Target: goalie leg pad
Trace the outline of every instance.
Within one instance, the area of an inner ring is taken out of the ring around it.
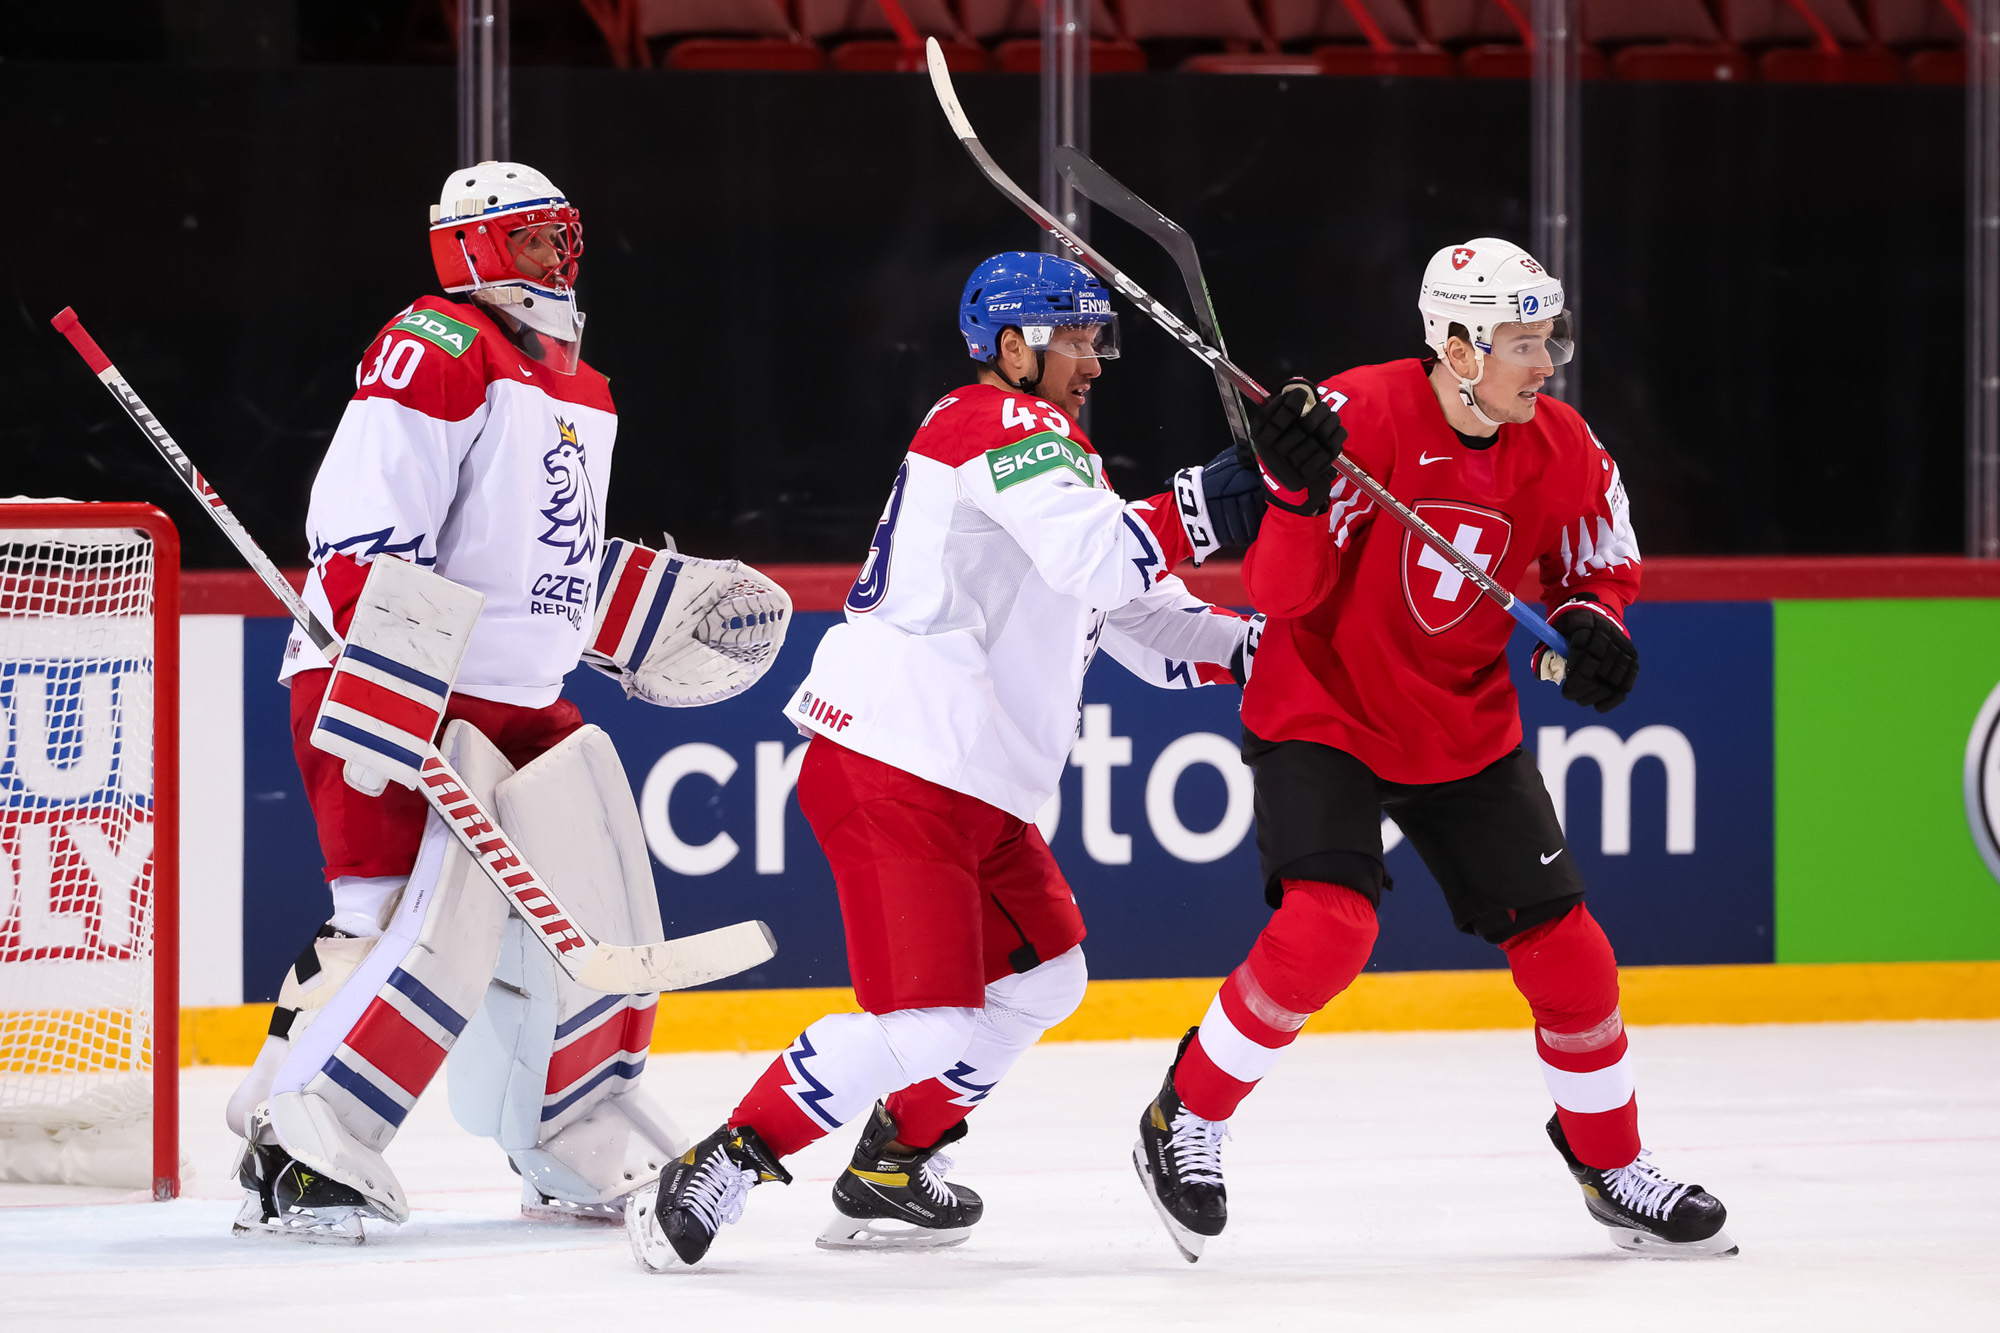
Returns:
[[[296,1040],[273,1085],[270,1123],[279,1143],[299,1161],[363,1193],[385,1218],[399,1222],[408,1216],[407,1199],[381,1155],[484,996],[501,944],[508,908],[434,812],[428,819],[416,867],[389,928],[308,1031]],[[446,730],[444,751],[474,793],[488,799],[513,768],[489,740],[467,723],[455,722]]]
[[[572,1204],[608,1203],[643,1182],[686,1146],[686,1135],[642,1097],[637,1088],[649,1046],[657,997],[601,994],[572,982],[518,922],[510,920],[488,997],[450,1056],[450,1100],[455,1117],[470,1132],[494,1138],[539,1193]],[[498,821],[560,896],[579,925],[607,943],[644,944],[664,939],[648,850],[633,797],[614,747],[601,729],[587,725],[498,785],[492,808]]]
[[[382,775],[414,789],[419,781],[421,766],[444,711],[468,641],[485,600],[485,595],[396,558],[378,558],[373,562],[310,738],[313,745],[364,771]]]
[[[372,950],[377,939],[346,935],[330,925],[322,926],[285,975],[266,1038],[251,1069],[226,1104],[225,1116],[232,1132],[245,1136],[249,1117],[267,1103],[278,1074],[293,1047]]]

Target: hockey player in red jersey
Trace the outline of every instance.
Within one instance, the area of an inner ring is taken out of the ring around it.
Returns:
[[[1075,421],[1105,360],[1117,354],[1116,321],[1103,284],[1076,263],[1049,255],[1009,253],[982,263],[965,285],[959,324],[980,377],[937,402],[912,438],[839,625],[826,635],[787,715],[811,740],[798,778],[798,801],[831,865],[844,921],[851,979],[864,1012],[820,1018],[765,1070],[724,1124],[627,1205],[635,1258],[654,1271],[699,1263],[757,1182],[791,1179],[781,1160],[848,1122],[865,1125],[850,1166],[834,1184],[835,1219],[819,1239],[829,1249],[934,1246],[960,1242],[983,1211],[977,1193],[944,1180],[943,1148],[965,1134],[964,1120],[1044,1031],[1072,1013],[1084,994],[1083,919],[1034,819],[1056,788],[1076,734],[1082,678],[1100,648],[1151,683],[1170,689],[1248,676],[1255,622],[1199,602],[1168,571],[1192,554],[1247,544],[1264,512],[1253,470],[1236,468],[1233,453],[1178,475],[1174,494],[1127,504],[1109,487],[1102,461]]]
[[[1733,1254],[1715,1197],[1663,1174],[1642,1150],[1613,949],[1584,904],[1584,888],[1523,733],[1504,654],[1514,621],[1333,468],[1343,451],[1505,588],[1534,572],[1570,649],[1565,662],[1537,646],[1533,665],[1569,699],[1605,713],[1627,698],[1639,665],[1622,616],[1640,590],[1640,557],[1618,468],[1575,409],[1540,392],[1571,347],[1561,285],[1516,245],[1484,237],[1439,251],[1425,270],[1419,303],[1432,356],[1350,369],[1314,387],[1296,379],[1258,411],[1254,439],[1271,509],[1244,566],[1252,603],[1270,618],[1243,706],[1245,762],[1254,770],[1258,849],[1272,919],[1179,1050],[1157,1099],[1143,1112],[1134,1164],[1169,1232],[1190,1262],[1227,1221],[1219,1147],[1235,1110],[1311,1017],[1356,979],[1372,949],[1384,876],[1381,817],[1391,815],[1439,882],[1458,928],[1499,946],[1534,1017],[1537,1052],[1557,1111],[1546,1128],[1597,1219],[1621,1247],[1656,1254]]]
[[[616,772],[615,753],[561,690],[583,656],[650,703],[708,702],[733,682],[703,681],[675,696],[615,633],[603,635],[599,583],[635,566],[628,543],[606,542],[602,517],[618,423],[606,379],[578,357],[584,320],[574,290],[582,245],[580,213],[542,173],[520,163],[486,162],[451,173],[431,214],[431,254],[446,297],[422,296],[375,334],[355,371],[355,388],[315,479],[307,521],[312,565],[303,598],[345,644],[374,561],[404,559],[483,595],[438,729],[469,723],[506,773],[534,774],[558,795],[541,806],[593,821],[608,804],[588,805],[593,773]],[[531,944],[506,978],[500,1005],[482,1005],[507,929],[490,891],[477,884],[479,929],[445,914],[453,846],[416,792],[310,744],[333,664],[295,629],[279,675],[290,688],[294,749],[318,831],[334,911],[285,977],[264,1049],[226,1110],[230,1128],[246,1140],[237,1171],[247,1196],[236,1230],[358,1241],[362,1216],[400,1221],[406,1207],[380,1154],[449,1051],[453,1053],[454,1109],[468,1128],[497,1139],[523,1178],[524,1211],[534,1216],[619,1218],[630,1181],[680,1151],[682,1137],[638,1092],[655,997],[595,995],[568,981]],[[633,874],[617,903],[571,903],[641,942],[660,937],[651,873]],[[681,597],[708,571],[736,579],[739,566],[674,557]],[[440,972],[398,964],[413,939]]]

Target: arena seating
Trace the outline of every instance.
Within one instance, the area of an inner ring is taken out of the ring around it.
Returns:
[[[1097,73],[1179,70],[1207,74],[1526,78],[1531,70],[1533,0],[1091,0],[1091,68]],[[1581,0],[1581,72],[1585,79],[1872,83],[1955,83],[1964,81],[1965,0]],[[920,70],[922,38],[938,38],[954,71],[1040,72],[1041,0],[578,0],[603,32],[615,64],[668,69],[885,72]]]

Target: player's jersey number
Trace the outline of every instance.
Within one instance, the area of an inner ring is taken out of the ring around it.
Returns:
[[[906,458],[896,476],[890,495],[873,534],[868,555],[845,602],[846,609],[857,614],[869,613],[879,605],[888,591],[892,548],[902,500],[909,473],[909,463]]]
[[[409,384],[425,352],[425,344],[418,340],[406,338],[399,339],[392,334],[385,336],[371,369],[360,382],[362,386],[371,385],[379,381],[392,389],[402,390]]]
[[[1066,437],[1071,429],[1067,418],[1049,404],[1040,400],[1034,400],[1025,408],[1014,398],[1009,396],[1002,401],[1002,428],[1018,428],[1034,432],[1049,430]]]

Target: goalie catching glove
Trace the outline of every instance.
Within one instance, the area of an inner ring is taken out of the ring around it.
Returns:
[[[596,610],[584,662],[619,681],[628,696],[666,707],[693,707],[719,702],[750,688],[776,659],[793,615],[789,595],[759,571],[740,562],[701,559],[615,540],[608,545],[600,574]]]

